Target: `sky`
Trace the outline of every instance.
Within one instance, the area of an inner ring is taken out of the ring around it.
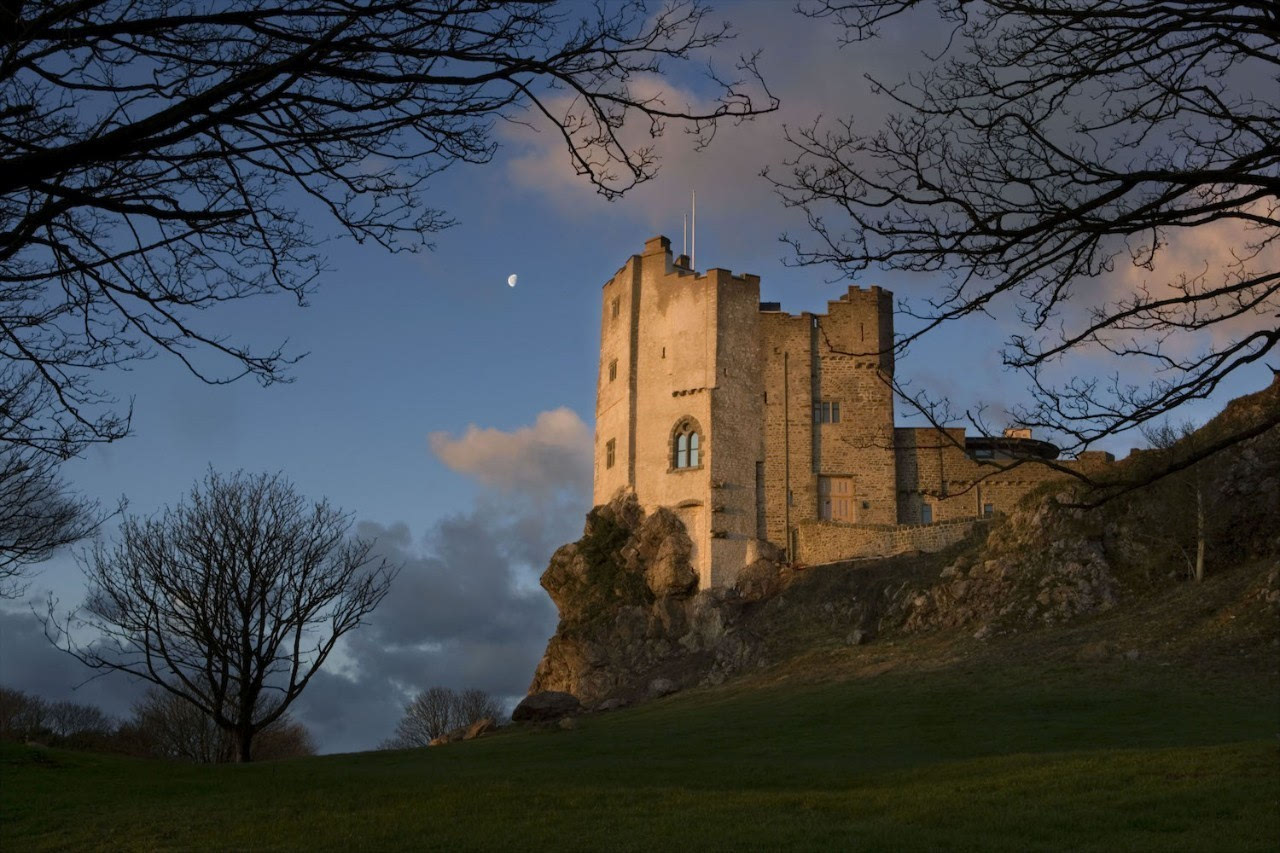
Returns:
[[[939,44],[944,32],[926,17],[886,28],[875,43],[840,48],[832,27],[791,14],[791,2],[720,3],[718,9],[740,34],[714,61],[728,68],[739,53],[761,48],[760,68],[782,105],[777,113],[720,130],[710,149],[696,152],[681,133],[662,138],[659,177],[610,203],[574,174],[558,139],[514,124],[499,128],[500,152],[487,166],[458,166],[434,180],[425,198],[458,219],[427,254],[395,254],[340,238],[326,244],[330,271],[306,309],[280,299],[242,304],[225,313],[226,331],[238,338],[307,353],[286,385],[204,386],[165,357],[102,378],[102,385],[134,403],[133,434],[121,442],[91,449],[64,469],[72,488],[109,506],[126,496],[131,514],[149,515],[180,499],[207,470],[282,471],[308,498],[326,497],[352,514],[359,534],[377,538],[377,551],[403,566],[390,596],[307,689],[293,709],[325,752],[370,749],[391,735],[405,701],[428,686],[479,687],[512,702],[524,693],[556,621],[555,609],[536,581],[554,548],[578,537],[590,499],[592,423],[599,340],[599,289],[649,237],[665,233],[678,249],[691,192],[697,191],[699,269],[721,267],[762,276],[761,297],[793,312],[822,309],[845,290],[828,269],[791,267],[781,233],[805,234],[802,215],[783,206],[759,171],[780,168],[789,154],[782,132],[826,116],[853,115],[873,125],[885,115],[886,104],[871,96],[864,74],[896,78]],[[84,583],[69,551],[45,563],[24,601],[0,603],[0,683],[55,699],[72,698],[123,716],[143,687],[117,674],[82,684],[90,672],[48,645],[33,614],[52,594],[64,609],[83,599]],[[969,405],[982,400],[998,412],[1017,398],[1017,380],[1001,371],[997,350],[1000,328],[968,320],[940,331],[898,364],[898,374]],[[1260,367],[1185,415],[1201,422],[1232,397],[1264,386]],[[926,295],[930,281],[868,274],[856,283],[887,285],[900,296]],[[1195,265],[1215,249],[1187,246],[1175,262]]]

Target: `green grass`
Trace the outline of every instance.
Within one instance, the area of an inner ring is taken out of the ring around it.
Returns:
[[[148,849],[731,850],[1273,850],[1280,835],[1280,703],[1272,682],[1224,676],[1213,679],[1151,665],[1116,663],[1085,668],[1068,665],[887,675],[845,682],[697,691],[626,711],[583,719],[576,730],[521,731],[431,750],[358,754],[243,766],[194,767],[8,745],[0,753],[0,847],[6,850]]]

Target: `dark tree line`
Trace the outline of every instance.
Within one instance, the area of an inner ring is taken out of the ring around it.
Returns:
[[[864,127],[856,118],[819,122],[788,134],[796,152],[787,174],[772,178],[783,200],[807,214],[810,236],[789,238],[797,263],[827,265],[854,276],[872,268],[929,274],[942,285],[929,297],[900,308],[919,322],[896,343],[899,353],[943,324],[972,315],[993,314],[1018,322],[1001,350],[1004,364],[1025,376],[1029,401],[1011,414],[1023,425],[1050,431],[1069,452],[1161,420],[1184,403],[1206,397],[1231,375],[1274,355],[1280,338],[1280,25],[1275,3],[1174,3],[1128,0],[1084,4],[1057,0],[969,2],[953,0],[812,0],[801,11],[836,26],[846,42],[857,43],[916,14],[937,13],[952,29],[944,50],[930,68],[903,81],[872,80],[872,88],[897,109],[881,127]],[[897,392],[937,424],[960,416],[949,400],[898,385]],[[1169,269],[1167,251],[1193,238],[1224,243],[1187,268]],[[1113,292],[1116,272],[1128,270],[1139,283]],[[1274,411],[1250,436],[1280,423]]]
[[[201,763],[227,762],[234,760],[236,750],[232,738],[192,707],[170,695],[153,689],[135,704],[129,718],[118,721],[96,706],[68,701],[51,702],[28,692],[0,686],[0,740],[40,743],[44,745],[72,749],[117,752],[136,756]],[[285,715],[261,733],[257,750],[258,759],[288,758],[314,754],[314,745],[306,728]]]

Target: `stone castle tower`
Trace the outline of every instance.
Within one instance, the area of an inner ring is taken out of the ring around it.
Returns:
[[[877,287],[851,287],[822,314],[786,314],[777,303],[759,303],[759,277],[717,269],[695,272],[684,255],[673,259],[668,238],[655,236],[604,285],[594,455],[594,503],[606,503],[621,490],[633,492],[646,510],[667,505],[681,517],[694,544],[693,562],[703,588],[733,585],[739,570],[755,560],[767,541],[794,560],[816,562],[943,546],[964,536],[975,522],[1010,504],[1046,477],[1044,471],[1007,475],[982,469],[1000,459],[1057,456],[1057,447],[1011,431],[1004,439],[965,438],[963,430],[895,429],[892,389],[886,380],[894,376],[892,294]]]

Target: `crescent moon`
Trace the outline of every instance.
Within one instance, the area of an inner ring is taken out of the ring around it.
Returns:
[[[515,287],[517,283],[517,275],[513,274],[507,278],[507,283],[509,287]]]

